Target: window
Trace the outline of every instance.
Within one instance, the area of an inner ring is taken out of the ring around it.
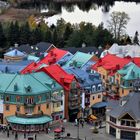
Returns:
[[[92,99],[94,100],[95,98],[93,95]]]
[[[110,120],[111,122],[116,123],[116,118],[115,118],[111,116],[110,115]]]
[[[20,102],[20,97],[18,95],[16,98],[16,102]]]
[[[135,121],[131,120],[121,120],[121,125],[126,126],[130,126],[135,127],[136,125]]]
[[[38,100],[40,103],[41,99],[41,96],[38,96]]]
[[[6,96],[6,101],[9,101],[10,100],[9,96]]]
[[[31,104],[33,104],[33,97],[30,97],[26,98],[26,103]]]
[[[124,94],[124,89],[122,89],[122,94]]]
[[[101,76],[104,78],[102,79],[105,79],[105,75]]]
[[[61,101],[61,107],[63,105],[63,101]]]
[[[10,110],[9,105],[6,105],[6,111],[9,111]]]
[[[49,103],[47,103],[46,106],[47,110],[49,107]]]
[[[131,87],[134,85],[131,83],[128,85]]]
[[[101,98],[101,95],[98,95],[98,98]]]
[[[92,87],[92,91],[95,92],[96,90],[96,88],[94,84]]]
[[[38,106],[38,111],[42,110],[41,109],[41,106]]]
[[[20,106],[17,106],[16,109],[17,112],[21,111],[20,110]]]
[[[60,103],[57,103],[57,107],[60,107]]]

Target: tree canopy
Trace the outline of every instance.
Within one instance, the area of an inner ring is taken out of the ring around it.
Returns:
[[[108,28],[110,32],[114,35],[114,38],[120,40],[121,36],[123,35],[126,28],[126,26],[130,18],[129,18],[128,14],[127,14],[124,12],[112,12],[110,16],[110,20],[108,22]]]

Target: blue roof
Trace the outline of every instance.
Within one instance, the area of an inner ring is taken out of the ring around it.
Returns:
[[[90,60],[82,66],[81,69],[85,71],[90,69],[90,68],[94,63],[95,65],[95,62]]]
[[[14,116],[10,116],[6,117],[7,121],[11,123],[20,124],[24,124],[22,125],[27,124],[25,125],[29,124],[27,125],[31,124],[29,125],[36,124],[44,124],[49,122],[52,121],[52,118],[49,117],[44,115],[44,116],[39,117],[35,118],[25,118]]]
[[[13,50],[8,52],[3,55],[7,56],[14,57],[20,56],[21,57],[26,55],[22,52],[16,49]]]
[[[73,54],[72,54],[69,52],[65,54],[57,63],[62,66],[65,64],[66,64],[66,62],[70,60],[73,56]]]
[[[23,69],[29,64],[33,61],[24,60],[26,61],[11,62],[3,61],[0,62],[0,72],[9,73],[15,73],[19,72]]]
[[[107,106],[107,102],[99,102],[91,106],[91,108],[102,108]]]
[[[100,77],[99,78],[99,74],[96,73],[90,74],[85,71],[78,68],[66,68],[65,70],[69,73],[75,75],[79,82],[81,87],[85,88],[86,87],[91,88],[92,85],[97,85],[102,83]]]

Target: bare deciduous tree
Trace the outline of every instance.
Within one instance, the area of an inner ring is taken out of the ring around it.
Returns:
[[[110,16],[110,20],[108,22],[108,28],[114,36],[116,40],[117,39],[120,40],[121,34],[122,36],[126,28],[126,26],[130,18],[129,18],[128,14],[127,14],[124,12],[114,12],[116,11],[112,12]]]

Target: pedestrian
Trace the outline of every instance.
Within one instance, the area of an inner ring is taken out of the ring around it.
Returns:
[[[7,130],[7,136],[9,139],[9,130]]]
[[[26,133],[24,133],[24,140],[26,137]]]
[[[15,140],[17,140],[18,139],[18,135],[16,131],[15,136]]]
[[[37,134],[35,134],[35,140],[37,140]]]
[[[84,120],[81,120],[82,129],[84,126]]]

